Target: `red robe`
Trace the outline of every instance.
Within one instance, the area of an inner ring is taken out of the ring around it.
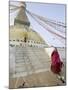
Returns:
[[[59,74],[61,71],[63,63],[60,59],[58,52],[54,50],[51,55],[51,71],[56,74]]]

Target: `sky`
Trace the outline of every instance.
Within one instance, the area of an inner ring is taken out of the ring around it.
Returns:
[[[40,3],[33,3],[29,2],[31,3],[27,2],[26,3],[27,8],[26,6],[26,8],[30,11],[36,14],[47,18],[53,20],[63,22],[65,23],[65,17],[66,19],[65,14],[65,5],[63,4],[54,4]],[[65,40],[63,40],[60,38],[59,38],[56,36],[50,33],[45,29],[41,26],[32,18],[31,17],[28,13],[26,13],[29,19],[30,23],[30,24],[33,29],[34,30],[40,34],[40,35],[45,41],[48,45],[58,47],[65,47]],[[14,21],[14,19],[16,16],[18,12],[17,10],[16,12],[10,13],[10,24],[12,25]],[[16,1],[15,4],[17,4]],[[52,28],[51,28],[52,30],[54,29]],[[62,27],[61,29],[63,30]],[[57,33],[59,33],[58,31]],[[65,34],[64,35],[65,37]]]

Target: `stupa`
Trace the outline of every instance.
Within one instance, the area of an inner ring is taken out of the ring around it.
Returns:
[[[50,70],[50,58],[45,50],[45,47],[48,47],[48,45],[41,37],[41,36],[30,27],[30,23],[25,11],[26,7],[26,6],[25,2],[22,2],[21,5],[20,9],[17,16],[16,17],[14,21],[14,25],[12,26],[10,26],[10,32],[9,30],[10,36],[10,60],[9,64],[10,62],[9,68],[10,66],[9,75],[9,88],[15,88],[26,87],[30,87],[43,86],[56,85],[59,80],[57,80],[56,76],[51,73]]]

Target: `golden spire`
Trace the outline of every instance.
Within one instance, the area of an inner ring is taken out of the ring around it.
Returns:
[[[23,24],[29,26],[30,24],[30,23],[26,14],[25,9],[26,11],[26,6],[25,2],[20,2],[20,9],[17,16],[14,21],[14,24]]]

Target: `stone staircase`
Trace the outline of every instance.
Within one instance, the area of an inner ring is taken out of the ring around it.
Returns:
[[[66,85],[64,84],[57,78],[55,74],[53,74],[50,70],[50,59],[44,48],[33,47],[25,46],[24,47],[20,46],[14,46],[16,47],[11,47],[13,48],[9,51],[11,52],[10,56],[13,57],[13,55],[16,57],[9,59],[14,62],[12,62],[12,68],[14,63],[14,68],[13,70],[9,70],[13,72],[11,76],[10,77],[9,81],[10,85],[9,87],[12,88],[17,88],[23,84],[23,82],[25,82],[25,86],[23,87],[29,87],[44,86],[49,86],[62,85]],[[65,74],[65,72],[62,73]],[[64,75],[63,75],[64,77],[66,76]],[[10,64],[11,66],[11,63]],[[65,79],[66,81],[66,78]]]
[[[25,76],[35,73],[46,71],[50,69],[50,59],[47,54],[44,50],[44,48],[32,47],[28,47],[24,46],[26,47],[17,46],[16,48],[15,46],[15,72],[13,76],[14,77],[18,77]]]

